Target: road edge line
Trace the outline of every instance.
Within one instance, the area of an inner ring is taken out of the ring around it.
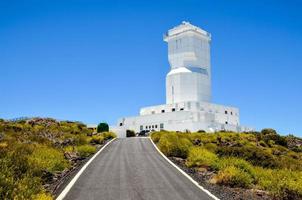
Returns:
[[[101,148],[98,152],[93,155],[93,158],[92,156],[86,164],[85,162],[85,164],[80,170],[73,178],[64,189],[56,199],[57,200],[63,200],[67,194],[81,175],[89,165],[103,150],[112,142],[117,138],[115,138],[111,140]]]
[[[195,185],[200,189],[211,197],[215,200],[221,200],[218,198],[209,191],[200,185],[199,184],[198,182],[194,180],[194,179],[181,169],[169,159],[162,153],[150,137],[148,138],[152,141],[151,142],[155,148],[166,161],[167,161],[183,175],[187,178]]]

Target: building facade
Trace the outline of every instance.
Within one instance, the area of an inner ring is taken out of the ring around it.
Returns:
[[[121,118],[116,126],[111,127],[111,130],[114,131],[121,137],[125,136],[126,130],[132,130],[137,133],[142,132],[147,132],[163,130],[176,131],[196,131],[203,130],[208,132],[212,132],[222,130],[226,130],[240,132],[250,130],[247,128],[240,126],[239,115],[239,109],[234,107],[215,104],[211,103],[211,72],[210,51],[211,35],[207,32],[187,22],[182,22],[180,25],[169,30],[164,36],[164,40],[168,45],[168,58],[170,66],[170,70],[166,77],[166,104],[141,108],[139,116]]]

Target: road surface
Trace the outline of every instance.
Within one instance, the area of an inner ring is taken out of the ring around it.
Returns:
[[[96,157],[79,178],[65,197],[64,200],[74,200],[78,199],[83,200],[208,200],[213,199],[205,193],[190,181],[175,168],[164,159],[154,147],[149,138],[127,138],[123,139],[117,139],[110,144]]]

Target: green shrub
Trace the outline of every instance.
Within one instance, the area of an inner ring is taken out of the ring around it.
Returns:
[[[94,144],[103,144],[104,140],[104,136],[102,135],[95,135],[93,136],[92,137],[92,138],[90,142]]]
[[[117,137],[117,135],[115,133],[111,132],[104,132],[100,135],[104,137],[104,140],[112,139]]]
[[[217,151],[218,155],[222,156],[231,157],[237,157],[242,158],[248,161],[254,165],[259,166],[265,167],[276,168],[280,166],[278,161],[273,155],[261,148],[254,146],[233,147],[226,146],[224,147],[219,147]]]
[[[82,146],[77,146],[76,149],[80,156],[83,157],[87,157],[96,152],[96,147],[89,145],[80,145]]]
[[[280,156],[278,156],[278,161],[277,159],[278,167],[282,169],[299,170],[301,171],[302,169],[302,163],[300,159],[293,158],[288,156],[282,155]]]
[[[248,173],[254,180],[255,178],[255,170],[253,166],[248,162],[242,159],[234,157],[225,157],[220,159],[219,160],[219,161],[214,164],[213,168],[217,170],[222,170],[228,167],[233,166],[243,171],[244,172]]]
[[[33,200],[53,200],[53,198],[50,194],[46,193],[44,191],[34,196]]]
[[[263,141],[264,140],[267,144],[272,143],[276,144],[287,147],[287,141],[286,137],[278,135],[276,131],[273,129],[264,129],[261,132],[260,137]]]
[[[69,146],[64,147],[64,152],[71,153],[71,152],[75,152],[76,150],[75,146],[73,146],[69,145]]]
[[[32,199],[35,195],[36,194],[43,190],[40,178],[36,177],[33,177],[33,176],[29,174],[25,174],[24,176],[15,183],[15,187],[12,194],[13,199]]]
[[[158,143],[158,146],[161,151],[167,156],[171,156],[185,158],[187,157],[189,150],[189,149],[193,144],[188,139],[179,137],[179,134],[183,134],[181,133],[170,133],[166,134],[163,134],[160,139]]]
[[[85,145],[89,143],[91,139],[91,137],[86,136],[88,135],[82,134],[76,134],[78,135],[73,135],[72,138],[74,138],[74,143],[77,145]]]
[[[269,128],[264,128],[266,129],[262,129],[261,132],[262,135],[277,135],[277,134],[276,130]]]
[[[58,171],[64,170],[70,166],[69,162],[65,158],[62,149],[66,152],[77,152],[78,149],[81,155],[87,155],[95,152],[95,148],[88,147],[88,150],[83,147],[88,144],[92,138],[88,136],[91,131],[84,124],[77,122],[64,121],[60,122],[52,119],[34,118],[35,119],[21,120],[16,122],[6,121],[0,122],[0,199],[47,199],[51,199],[50,195],[43,190],[43,185],[49,184],[50,179],[45,178],[43,175],[47,171],[53,174]],[[80,148],[75,148],[77,144]]]
[[[282,170],[264,169],[260,167],[255,167],[256,175],[257,186],[260,189],[268,191],[273,195],[278,198],[285,199],[302,199],[302,172],[300,171]]]
[[[159,131],[161,132],[153,132],[151,135],[151,139],[152,139],[154,143],[158,143],[162,135],[168,133],[164,131]]]
[[[41,170],[46,170],[50,172],[61,171],[70,166],[66,159],[65,161],[64,155],[62,152],[56,149],[50,147],[42,146],[36,146],[33,151],[33,152],[29,157],[28,155],[28,160],[31,166],[33,166],[37,169]]]
[[[109,131],[109,125],[106,123],[99,123],[97,127],[97,131],[98,133],[107,132]]]
[[[240,169],[234,166],[229,166],[220,171],[218,173],[214,178],[217,184],[226,185],[231,187],[235,187],[250,188],[252,184],[253,180],[251,176],[247,173]]]
[[[213,153],[204,148],[200,147],[194,147],[190,148],[186,164],[189,167],[211,167],[218,161],[218,157]]]
[[[214,153],[217,151],[217,145],[213,143],[206,143],[205,145],[204,143],[204,148],[205,148],[210,151]]]
[[[216,143],[217,141],[217,135],[212,133],[192,133],[188,135],[189,138],[192,142],[197,139],[202,140],[200,141],[204,144],[209,143]]]

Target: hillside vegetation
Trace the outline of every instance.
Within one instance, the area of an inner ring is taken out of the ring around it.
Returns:
[[[107,140],[112,138],[116,135],[108,132],[100,134],[95,134],[82,123],[78,122],[58,121],[51,119],[33,118],[33,119],[14,121],[10,121],[0,120],[0,199],[13,199],[17,200],[30,199],[52,199],[50,185],[53,182],[70,169],[74,167],[77,162],[87,157],[96,152],[97,147]]]
[[[230,187],[235,187],[268,191],[273,198],[280,199],[302,199],[302,140],[293,136],[280,136],[272,129],[265,129],[260,132],[240,133],[225,132],[209,133],[202,132],[198,133],[180,133],[163,131],[152,133],[151,138],[165,155],[171,157],[177,157],[185,159],[185,165],[189,168],[193,168],[199,171],[211,171],[215,174],[208,180],[210,183],[224,185]]]

